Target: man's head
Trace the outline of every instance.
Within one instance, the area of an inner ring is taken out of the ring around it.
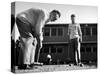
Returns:
[[[50,21],[54,21],[58,19],[58,17],[59,19],[61,15],[59,11],[57,10],[53,10],[50,12],[49,19]]]
[[[75,23],[75,14],[72,14],[71,17],[72,23]]]

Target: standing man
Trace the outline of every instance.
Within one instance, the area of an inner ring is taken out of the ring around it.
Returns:
[[[59,17],[60,19],[60,12],[56,10],[51,11],[48,16],[47,12],[46,14],[44,10],[31,8],[32,9],[29,9],[18,14],[16,18],[16,21],[20,35],[23,42],[23,45],[24,49],[23,47],[24,56],[23,54],[24,58],[23,60],[24,62],[23,64],[27,65],[27,66],[31,64],[29,58],[30,60],[30,55],[32,51],[29,50],[33,50],[32,46],[34,46],[34,44],[33,39],[36,38],[35,42],[36,40],[37,42],[36,49],[34,49],[35,53],[35,56],[31,56],[36,59],[34,60],[36,61],[32,60],[35,62],[38,62],[39,58],[40,49],[42,48],[42,44],[43,36],[42,28],[43,28],[45,24],[51,21],[51,22],[57,20]]]
[[[81,60],[81,56],[80,53],[81,55],[80,50],[80,44],[82,41],[82,34],[81,29],[79,24],[75,22],[75,18],[77,17],[73,14],[72,13],[71,18],[72,23],[70,24],[69,25],[68,29],[68,33],[70,41],[70,47],[74,53],[75,62],[75,66],[76,65],[82,66]]]

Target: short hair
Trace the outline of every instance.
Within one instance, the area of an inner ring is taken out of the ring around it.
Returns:
[[[60,18],[61,14],[58,10],[52,10],[51,13],[57,13],[59,16]]]
[[[72,14],[71,17],[75,17],[75,14]]]

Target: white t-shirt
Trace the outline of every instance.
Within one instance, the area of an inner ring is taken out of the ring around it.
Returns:
[[[81,34],[81,29],[79,24],[77,23],[73,24],[69,24],[68,30],[68,34],[70,37],[70,39],[79,38],[80,38],[80,35],[78,34]]]

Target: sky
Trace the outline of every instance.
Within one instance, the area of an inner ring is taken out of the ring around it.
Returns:
[[[60,4],[52,4],[40,3],[26,2],[16,2],[16,12],[15,13],[17,14],[21,12],[30,8],[35,8],[44,9],[48,12],[49,12],[54,9],[59,10],[61,12],[61,16],[60,19],[59,19],[56,21],[52,23],[70,23],[71,22],[70,17],[71,14],[75,14],[76,16],[76,22],[81,23],[97,23],[98,19],[97,21],[98,17],[98,13],[96,12],[98,12],[98,8],[95,6],[84,6],[74,5],[70,5],[64,4],[66,5]]]

